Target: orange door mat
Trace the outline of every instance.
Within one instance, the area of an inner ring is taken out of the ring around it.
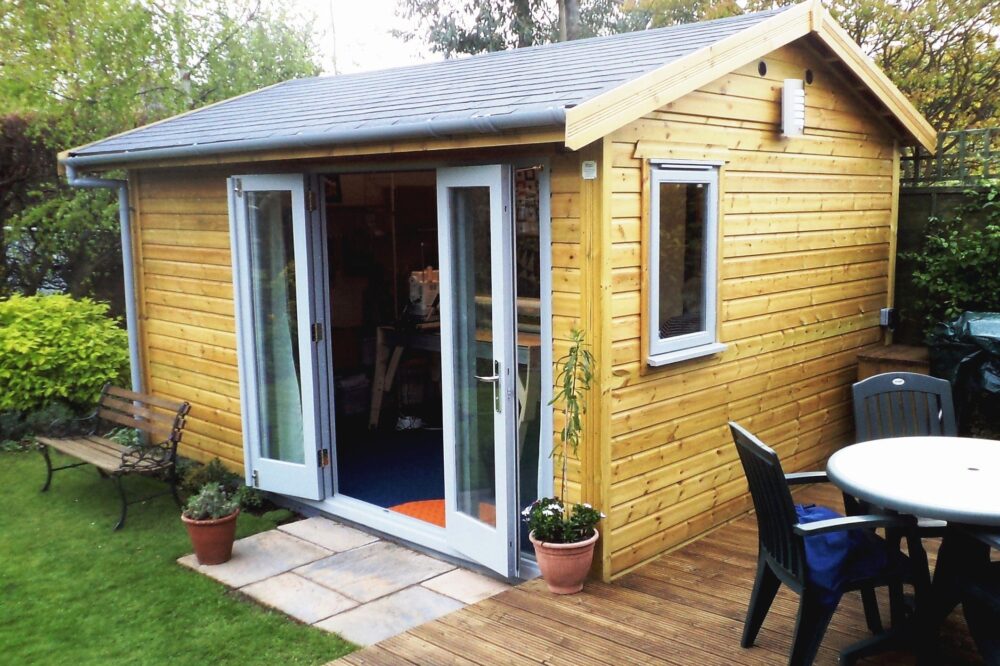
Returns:
[[[405,503],[390,507],[390,510],[436,525],[443,528],[446,524],[445,519],[445,503],[444,499],[434,499],[432,500],[415,501]]]
[[[445,508],[445,501],[441,499],[408,502],[390,507],[390,510],[442,527],[446,527]],[[496,518],[495,506],[485,503],[480,503],[479,508],[480,520],[495,526]]]

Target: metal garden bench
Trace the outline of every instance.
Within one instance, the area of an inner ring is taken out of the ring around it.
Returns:
[[[187,402],[180,403],[111,386],[104,385],[95,411],[77,423],[91,423],[84,435],[55,438],[38,436],[39,448],[47,464],[47,478],[41,492],[49,490],[53,472],[89,464],[96,467],[101,476],[114,480],[121,500],[121,512],[119,520],[114,529],[121,529],[125,522],[128,505],[170,493],[179,505],[176,464],[177,448],[190,406]],[[127,499],[122,482],[122,476],[136,474],[162,477],[170,486],[169,491],[131,501]],[[141,431],[139,444],[130,446],[96,434],[102,423],[109,428],[123,426]],[[53,468],[49,452],[50,447],[82,462]]]

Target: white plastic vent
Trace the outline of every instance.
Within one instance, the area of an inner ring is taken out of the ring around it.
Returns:
[[[805,94],[803,81],[799,79],[785,79],[783,83],[782,100],[782,135],[787,136],[802,136],[804,132],[805,120]]]

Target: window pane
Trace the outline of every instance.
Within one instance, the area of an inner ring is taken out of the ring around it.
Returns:
[[[253,304],[253,328],[257,374],[257,394],[260,427],[261,453],[263,457],[299,464],[304,463],[303,423],[295,293],[295,271],[291,193],[287,191],[247,192],[247,220],[250,243],[250,279]]]
[[[660,183],[659,188],[659,333],[661,339],[699,332],[706,330],[705,277],[705,257],[707,194],[708,188],[702,183]]]

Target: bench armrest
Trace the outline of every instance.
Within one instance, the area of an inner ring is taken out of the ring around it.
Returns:
[[[810,536],[854,529],[903,528],[915,525],[915,518],[908,516],[863,515],[843,517],[808,523],[796,523],[793,528],[797,535]]]
[[[805,484],[829,482],[826,471],[811,471],[809,472],[804,472],[785,474],[785,480],[790,485],[798,485]]]
[[[121,453],[121,466],[122,470],[141,471],[151,471],[158,470],[173,464],[174,457],[172,448],[160,443],[148,443],[129,447]]]

